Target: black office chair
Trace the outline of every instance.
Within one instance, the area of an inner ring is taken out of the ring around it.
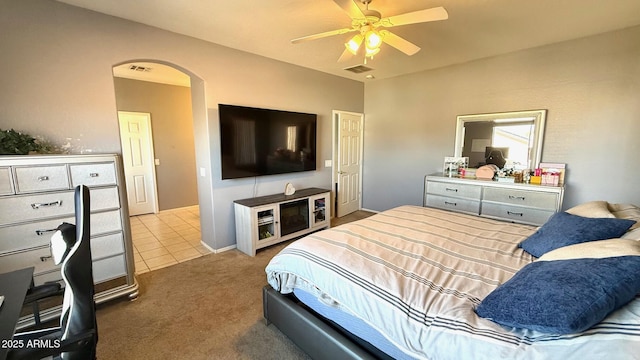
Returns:
[[[57,264],[61,263],[61,272],[65,285],[60,327],[32,331],[23,333],[15,334],[14,339],[21,340],[25,344],[38,344],[38,346],[12,350],[8,354],[8,359],[39,359],[52,356],[56,359],[86,360],[95,359],[98,338],[95,312],[94,291],[90,242],[90,206],[89,191],[86,186],[78,186],[75,191],[75,215],[76,225],[64,223],[59,226],[57,231],[52,237],[51,243],[54,260]]]
[[[28,289],[23,304],[31,306],[35,324],[37,326],[41,325],[39,302],[44,300],[58,296],[63,296],[64,290],[59,282],[52,282],[46,282],[42,285],[32,286]]]

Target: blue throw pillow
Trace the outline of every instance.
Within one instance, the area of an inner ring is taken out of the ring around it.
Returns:
[[[568,334],[582,332],[597,324],[609,314],[632,300],[640,291],[640,256],[623,256],[597,259],[579,259],[548,261],[539,261],[526,265],[508,281],[489,294],[476,309],[477,315],[509,327],[524,328],[552,334]]]
[[[574,215],[564,212],[560,212],[555,214],[541,227],[536,232],[519,244],[525,251],[536,257],[540,257],[547,252],[561,247],[590,241],[614,238],[619,238],[636,222],[632,220],[612,218],[590,218]]]

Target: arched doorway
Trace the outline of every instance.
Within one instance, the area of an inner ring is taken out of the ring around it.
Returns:
[[[182,93],[188,92],[186,108],[190,114],[188,126],[183,122],[171,128],[171,120],[163,119],[162,134],[154,131],[155,167],[158,177],[159,210],[170,208],[185,200],[183,197],[192,196],[190,201],[199,207],[199,225],[202,244],[209,249],[213,248],[213,213],[209,132],[208,129],[203,80],[189,71],[174,64],[156,60],[131,60],[114,65],[114,83],[122,83],[131,86],[135,89],[149,89],[149,81],[164,85],[164,90],[168,87],[182,87]],[[147,93],[143,90],[134,93],[138,103],[148,105],[154,102],[169,102],[184,101],[184,97],[159,99],[158,94],[163,92],[156,89]],[[117,101],[119,111],[131,112],[136,111],[147,112],[144,107],[136,107],[125,101]],[[189,156],[184,156],[185,147],[190,148],[192,160],[188,160]],[[119,98],[118,90],[120,86],[116,85],[116,98]],[[152,121],[160,116],[151,114]],[[129,76],[123,76],[122,72],[128,72]],[[143,85],[134,82],[147,81]],[[184,104],[175,107],[184,108]],[[127,103],[126,107],[121,103]]]
[[[190,76],[172,67],[158,63],[142,62],[122,64],[113,68],[115,89],[121,138],[122,154],[124,160],[130,215],[139,215],[198,205],[194,136]]]

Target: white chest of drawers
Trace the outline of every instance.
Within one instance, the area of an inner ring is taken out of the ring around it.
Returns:
[[[50,235],[61,222],[74,223],[74,188],[78,185],[87,185],[90,189],[91,211],[91,244],[96,303],[100,303],[121,296],[137,297],[138,285],[135,279],[130,226],[121,159],[116,155],[56,155],[30,156],[0,156],[0,273],[33,266],[35,286],[50,281],[61,281],[60,268],[52,262],[49,247]],[[48,310],[50,316],[55,316],[56,309],[43,309],[42,314],[46,320]]]
[[[535,225],[542,225],[555,213],[561,210],[565,188],[561,186],[547,186],[513,183],[505,183],[483,180],[444,177],[440,175],[430,175],[425,177],[424,206],[434,207],[443,209],[468,213],[496,219]]]

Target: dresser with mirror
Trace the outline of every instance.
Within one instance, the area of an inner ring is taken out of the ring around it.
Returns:
[[[525,183],[501,182],[490,179],[479,179],[461,176],[446,176],[442,174],[433,174],[425,177],[423,197],[423,205],[443,209],[525,224],[542,225],[556,212],[561,211],[564,195],[564,185],[549,186]],[[458,116],[455,143],[455,157],[469,157],[469,167],[477,168],[492,162],[487,159],[497,153],[505,159],[498,167],[514,169],[519,171],[537,168],[541,161],[546,115],[546,110],[532,110],[486,114],[464,115]]]

